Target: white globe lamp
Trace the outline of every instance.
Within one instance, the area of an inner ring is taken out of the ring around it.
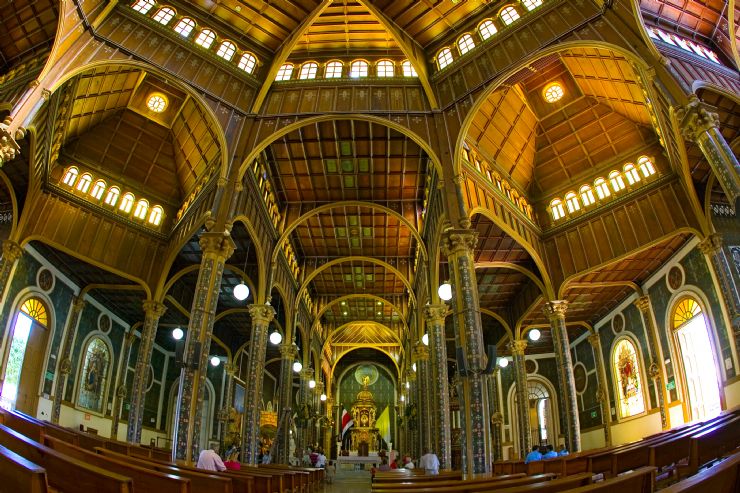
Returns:
[[[501,368],[505,368],[508,366],[509,362],[507,358],[503,357],[501,358],[499,358],[498,363]]]
[[[295,373],[299,373],[303,368],[302,364],[298,361],[297,361],[293,363],[293,370]]]
[[[172,337],[176,340],[180,340],[183,338],[184,334],[183,330],[182,329],[178,327],[179,328],[175,328],[172,332]]]
[[[536,329],[533,329],[528,332],[528,338],[532,341],[537,341],[541,338],[541,334],[540,330]]]
[[[422,340],[421,338],[423,344],[426,346],[430,345],[429,344],[429,336],[426,332],[424,335],[423,333]]]
[[[233,294],[236,299],[240,301],[243,301],[247,299],[250,293],[249,287],[242,280],[241,283],[234,287]]]
[[[220,358],[216,356],[212,356],[210,360],[211,365],[215,367],[219,366],[220,362]]]
[[[275,330],[270,334],[269,339],[271,343],[271,344],[276,345],[280,344],[282,340],[282,336],[279,331]]]
[[[438,290],[438,294],[441,300],[446,301],[451,300],[452,296],[452,288],[448,281],[439,286]]]
[[[327,398],[326,394],[322,393],[320,396],[320,400],[323,402],[324,402],[328,399]]]
[[[316,383],[315,380],[309,380],[308,384],[310,389],[314,389],[316,387]]]

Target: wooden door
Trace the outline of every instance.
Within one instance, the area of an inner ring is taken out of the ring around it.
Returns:
[[[34,321],[31,328],[24,357],[16,401],[16,409],[30,415],[35,416],[41,377],[43,371],[48,331],[45,327],[39,324]]]

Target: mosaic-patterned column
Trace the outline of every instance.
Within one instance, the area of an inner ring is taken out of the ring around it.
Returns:
[[[718,296],[724,304],[732,326],[736,347],[740,349],[740,294],[732,276],[731,264],[728,260],[722,247],[722,238],[720,234],[714,233],[699,243],[698,248],[705,256],[718,281],[719,287],[719,291]]]
[[[489,410],[491,417],[492,449],[492,461],[496,461],[503,460],[502,428],[503,422],[503,415],[500,411],[499,406],[499,388],[498,381],[500,370],[497,364],[493,374],[489,375],[488,380]]]
[[[327,398],[325,402],[325,410],[324,415],[326,419],[326,424],[324,428],[323,445],[325,456],[330,457],[332,444],[334,425],[333,411],[334,405],[334,400],[331,395],[327,395]]]
[[[199,455],[198,439],[200,431],[201,415],[204,397],[210,345],[224,264],[234,251],[234,241],[225,233],[208,233],[201,234],[200,246],[203,253],[191,311],[184,352],[185,367],[181,368],[174,431],[173,460],[183,460],[191,464]],[[199,359],[195,359],[200,348]]]
[[[509,345],[512,356],[512,365],[514,373],[516,400],[516,411],[519,434],[518,440],[520,456],[523,457],[528,453],[532,446],[529,419],[529,410],[528,406],[529,402],[528,388],[524,354],[527,346],[527,339],[512,341]]]
[[[490,452],[490,417],[488,411],[488,402],[486,377],[483,373],[486,362],[482,331],[482,327],[473,253],[477,240],[477,232],[465,228],[465,230],[449,230],[444,233],[442,241],[443,251],[448,258],[453,295],[451,302],[454,322],[456,347],[460,348],[465,361],[467,372],[463,375],[460,368],[461,381],[460,390],[462,467],[463,473],[469,475],[491,473]]]
[[[248,308],[252,322],[252,331],[248,366],[246,396],[244,428],[242,446],[242,462],[251,465],[256,465],[259,452],[260,413],[262,401],[262,391],[264,379],[264,371],[267,346],[269,325],[275,315],[275,309],[267,303],[266,305],[250,305]]]
[[[596,394],[596,399],[600,404],[604,430],[605,446],[611,446],[611,408],[609,398],[606,371],[599,333],[588,335],[588,340],[592,348],[594,356],[598,381],[598,388]]]
[[[68,376],[71,370],[71,359],[72,345],[77,329],[81,313],[85,305],[84,299],[79,297],[74,297],[68,317],[60,353],[58,354],[59,366],[58,374],[56,376],[56,381],[51,419],[52,423],[58,424],[59,420],[64,392],[67,382]]]
[[[544,311],[550,322],[555,353],[559,385],[563,404],[562,408],[565,412],[566,423],[565,438],[566,446],[571,453],[581,451],[581,444],[579,414],[572,363],[565,319],[565,314],[567,310],[567,301],[559,300],[545,303]]]
[[[665,387],[663,383],[662,370],[662,366],[658,352],[659,348],[658,336],[654,322],[649,296],[645,295],[638,298],[634,303],[642,315],[643,323],[648,337],[647,338],[652,359],[648,370],[648,374],[654,381],[658,400],[662,429],[668,429],[669,425],[668,420],[668,414],[665,395]]]
[[[143,421],[144,402],[151,358],[159,319],[167,309],[164,304],[148,300],[143,303],[145,318],[141,333],[141,337],[133,379],[127,433],[127,442],[135,444],[140,444]]]
[[[416,390],[417,380],[415,372],[409,370],[407,373],[406,380],[408,384],[408,406],[413,406],[416,410],[416,417],[412,416],[413,422],[409,423],[409,430],[407,434],[408,439],[407,444],[410,452],[417,457],[422,457],[418,455],[421,448],[419,437],[419,431],[421,419],[418,403],[418,396]]]
[[[688,104],[679,110],[677,115],[681,123],[682,132],[685,138],[696,143],[707,160],[724,192],[730,201],[731,206],[735,207],[740,196],[740,163],[729,145],[722,135],[719,129],[720,123],[716,108],[700,101],[696,96],[692,95]]]
[[[309,367],[305,367],[299,373],[299,384],[297,408],[297,416],[298,442],[303,449],[311,444],[310,439],[311,398],[311,390],[309,386],[309,381],[313,378],[314,370]]]
[[[233,362],[228,362],[224,364],[225,380],[225,384],[223,405],[219,413],[219,420],[221,423],[221,433],[220,440],[222,453],[226,451],[232,439],[229,435],[232,433],[230,429],[231,410],[235,407],[233,406],[234,394],[234,386],[235,384],[234,377],[239,367]]]
[[[298,348],[293,342],[284,342],[279,348],[281,357],[280,370],[279,407],[279,420],[284,419],[285,415],[292,416],[292,407],[293,371],[292,366],[298,353]],[[277,445],[273,460],[277,463],[284,464],[288,464],[290,457],[290,421],[283,421],[283,427],[279,430],[280,434],[276,437]]]
[[[125,380],[127,369],[133,343],[136,338],[136,332],[132,326],[124,336],[122,352],[124,356],[118,369],[116,380],[115,392],[112,409],[111,438],[117,439],[120,420],[121,410],[127,393],[126,389]]]
[[[10,275],[13,268],[22,255],[23,251],[22,247],[14,241],[10,240],[4,240],[2,244],[2,258],[0,258],[0,300],[4,300],[5,295],[10,279]]]
[[[432,411],[430,403],[430,392],[429,349],[420,341],[418,341],[414,348],[413,356],[416,367],[416,387],[418,408],[419,424],[420,449],[423,455],[425,449],[432,449],[432,444],[431,434],[432,430]]]
[[[451,456],[451,428],[449,410],[449,387],[445,330],[445,317],[448,307],[444,304],[428,305],[424,308],[424,313],[429,341],[431,376],[429,392],[433,409],[433,417],[432,424],[433,436],[432,445],[439,458],[441,469],[448,469],[452,467]]]

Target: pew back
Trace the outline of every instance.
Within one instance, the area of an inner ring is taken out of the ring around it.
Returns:
[[[0,483],[4,491],[13,491],[31,493],[45,493],[47,489],[46,471],[41,467],[35,464],[3,446],[0,446]]]

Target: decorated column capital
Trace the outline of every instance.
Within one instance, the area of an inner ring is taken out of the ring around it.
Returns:
[[[476,247],[478,239],[478,232],[470,229],[450,229],[442,233],[442,252],[447,256],[460,252],[472,252]]]
[[[710,256],[717,254],[721,250],[723,243],[722,237],[719,233],[714,233],[709,235],[703,240],[698,244],[698,249],[704,254]]]
[[[229,377],[233,377],[236,373],[238,369],[237,365],[233,363],[225,363],[224,366],[224,370],[227,376]]]
[[[601,346],[601,342],[600,337],[598,333],[593,333],[588,336],[588,341],[592,348],[597,349]]]
[[[248,310],[253,323],[267,325],[273,320],[276,313],[274,308],[268,304],[260,305],[252,304],[247,307]]]
[[[568,305],[568,301],[564,300],[555,300],[545,303],[543,310],[544,314],[547,316],[550,321],[557,319],[564,319],[566,314]]]
[[[637,298],[634,302],[634,306],[638,308],[638,310],[644,314],[649,313],[650,307],[650,299],[648,295],[644,295]]]
[[[158,319],[166,312],[167,308],[165,305],[157,301],[147,300],[142,303],[144,312],[147,318],[154,318]]]
[[[432,324],[437,323],[444,323],[445,317],[449,307],[445,304],[432,304],[426,305],[423,309],[423,313],[424,317],[427,322]]]
[[[513,355],[519,356],[524,355],[527,344],[528,344],[526,339],[522,339],[518,340],[514,340],[509,343],[509,347]]]
[[[8,261],[12,263],[16,261],[21,257],[23,253],[23,249],[17,242],[10,240],[4,240],[2,244],[2,251],[3,259]],[[0,165],[2,162],[0,158]]]
[[[116,390],[116,396],[121,400],[125,398],[127,392],[126,387],[125,385],[119,385]]]
[[[413,370],[409,370],[406,375],[406,380],[411,383],[415,382],[417,377],[415,372]]]
[[[696,95],[691,95],[689,102],[683,107],[678,109],[676,114],[680,123],[681,132],[687,140],[695,141],[703,133],[713,128],[719,128],[719,116],[717,112],[717,108],[703,102]]]
[[[415,346],[413,352],[413,361],[423,361],[425,362],[429,360],[429,348],[420,341],[418,341]]]
[[[0,123],[0,167],[4,164],[12,160],[17,156],[20,155],[20,147],[13,136],[10,132],[9,125],[4,122]]]
[[[286,342],[279,346],[279,351],[282,359],[288,359],[292,361],[297,357],[298,353],[298,349],[297,345],[291,342],[290,343]]]
[[[81,312],[86,304],[86,302],[84,299],[84,295],[82,296],[78,295],[73,297],[72,304],[72,310],[77,312]]]
[[[204,255],[214,255],[223,260],[230,258],[235,248],[235,244],[229,233],[220,233],[202,233],[199,240],[200,247]]]
[[[308,381],[314,378],[314,369],[310,367],[307,367],[302,369],[299,373],[301,381],[302,380]]]

